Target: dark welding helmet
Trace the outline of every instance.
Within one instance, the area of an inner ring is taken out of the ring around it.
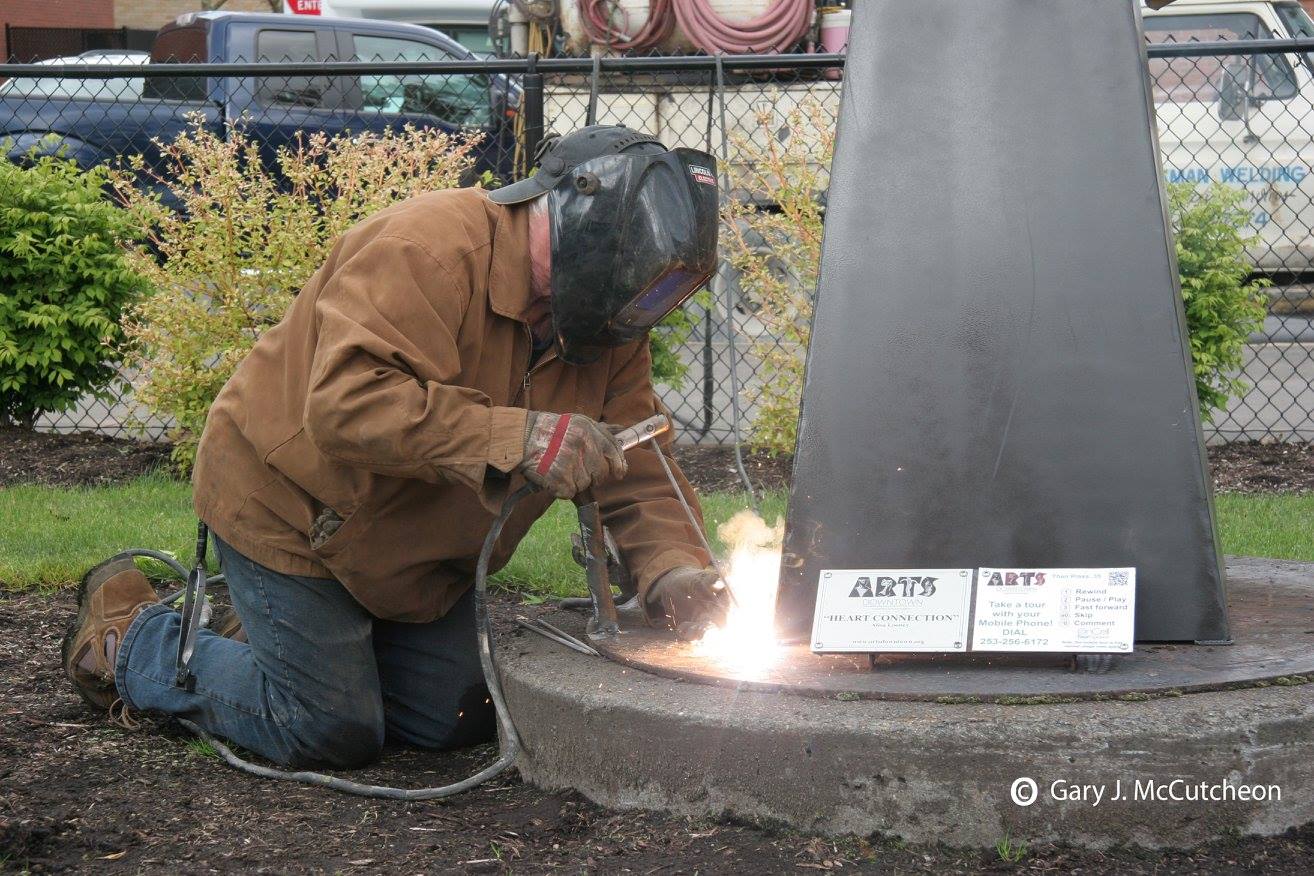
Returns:
[[[492,200],[513,205],[547,193],[551,231],[551,288],[554,331],[562,360],[581,365],[596,360],[602,349],[620,346],[640,337],[702,286],[715,270],[718,229],[718,204],[715,159],[706,153],[688,149],[668,150],[652,136],[618,126],[590,126],[553,141],[543,152],[536,175],[489,194]]]

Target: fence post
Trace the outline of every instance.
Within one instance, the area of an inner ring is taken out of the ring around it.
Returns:
[[[525,170],[527,175],[532,168],[544,131],[544,78],[542,73],[538,72],[537,64],[539,57],[538,53],[530,52],[527,59],[527,67],[523,79],[523,112],[525,121],[524,136]]]

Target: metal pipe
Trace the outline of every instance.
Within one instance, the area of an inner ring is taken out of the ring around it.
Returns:
[[[0,77],[112,79],[151,76],[202,77],[303,75],[310,69],[320,76],[375,74],[474,73],[510,74],[527,73],[530,61],[526,57],[428,62],[409,62],[225,63],[218,64],[174,63],[126,67],[115,65],[60,65],[0,64]],[[1304,53],[1314,53],[1314,38],[1247,40],[1151,45],[1146,48],[1149,58],[1206,57]],[[775,54],[725,56],[722,67],[728,71],[758,71],[844,68],[846,61],[844,54]],[[662,57],[601,58],[600,69],[606,73],[685,71],[715,71],[716,58],[703,56],[672,56]],[[544,74],[588,74],[594,69],[591,58],[539,58],[535,69]]]
[[[524,143],[525,171],[528,172],[533,163],[537,158],[539,145],[542,141],[544,130],[544,76],[538,69],[540,59],[537,53],[531,52],[528,57],[526,71],[522,79],[522,110],[524,121]]]
[[[305,75],[309,69],[319,76],[375,74],[476,73],[513,74],[530,72],[531,58],[509,58],[419,62],[380,62],[344,61],[305,63],[174,63],[124,66],[114,65],[52,65],[0,64],[0,76],[23,76],[27,78],[64,78],[110,79],[149,76],[207,77]],[[726,70],[765,71],[783,69],[824,69],[844,66],[845,56],[838,54],[787,54],[783,55],[747,55],[726,58]],[[715,69],[714,58],[699,56],[668,56],[663,57],[601,58],[598,66],[603,73],[684,71],[710,71]],[[592,58],[539,58],[533,69],[546,74],[587,74],[593,72]],[[1309,50],[1314,51],[1314,40],[1310,40]]]

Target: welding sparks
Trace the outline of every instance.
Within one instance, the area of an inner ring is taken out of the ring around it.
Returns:
[[[730,551],[725,573],[728,585],[734,596],[724,626],[710,628],[701,639],[693,644],[694,653],[714,660],[727,670],[741,677],[755,677],[770,668],[779,656],[780,647],[775,634],[774,617],[784,525],[779,519],[773,528],[752,511],[742,511],[719,528],[718,535]]]

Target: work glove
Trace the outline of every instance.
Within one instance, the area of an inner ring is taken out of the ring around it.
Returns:
[[[689,641],[699,638],[710,625],[723,625],[729,605],[729,593],[715,568],[701,568],[693,566],[678,566],[664,573],[649,588],[645,601],[650,618],[664,616],[667,624],[683,640]]]
[[[623,478],[627,470],[624,452],[610,432],[594,420],[580,414],[559,414],[529,411],[526,424],[524,457],[518,468],[528,480],[557,498],[570,499],[602,480]]]

